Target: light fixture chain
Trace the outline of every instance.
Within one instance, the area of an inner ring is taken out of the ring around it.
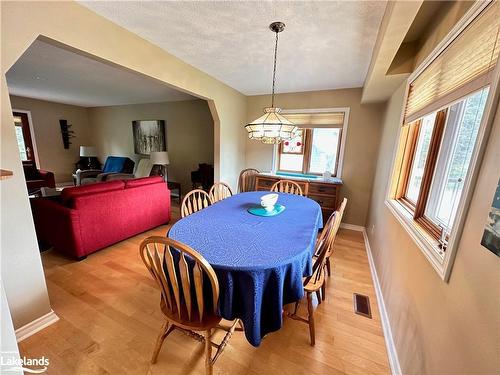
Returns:
[[[278,32],[276,32],[275,48],[274,53],[274,62],[273,73],[272,92],[272,100],[271,107],[274,108],[275,87],[276,72],[277,58],[278,36]]]

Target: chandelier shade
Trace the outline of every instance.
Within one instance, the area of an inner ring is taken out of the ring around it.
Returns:
[[[276,63],[278,40],[278,34],[284,30],[285,24],[281,22],[273,22],[269,27],[276,35],[274,55],[274,63],[272,89],[271,102],[271,107],[264,108],[264,115],[263,115],[245,126],[248,133],[249,138],[259,140],[263,143],[268,144],[277,144],[284,140],[293,138],[297,128],[293,123],[280,114],[282,108],[274,107],[275,91]]]
[[[283,140],[292,138],[297,129],[295,125],[280,114],[281,108],[269,107],[264,109],[265,114],[244,127],[248,130],[249,139],[255,139],[267,144],[277,144]]]

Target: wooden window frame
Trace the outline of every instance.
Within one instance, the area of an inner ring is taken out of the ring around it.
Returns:
[[[386,192],[385,206],[398,222],[406,233],[439,276],[444,282],[448,282],[452,271],[455,258],[466,221],[468,211],[475,185],[478,180],[480,163],[484,154],[488,140],[488,136],[495,118],[500,97],[500,64],[497,64],[485,85],[490,85],[490,89],[479,128],[473,152],[469,164],[469,168],[463,182],[463,188],[460,200],[457,208],[453,226],[450,232],[446,252],[441,249],[438,243],[421,224],[416,221],[406,207],[397,198],[397,185],[402,162],[401,157],[403,148],[401,142],[397,143],[393,153],[392,165]],[[472,6],[437,46],[407,79],[405,97],[407,97],[410,83],[431,63],[435,60],[460,33],[488,6],[489,2],[476,2]],[[428,113],[432,111],[449,105],[458,98],[449,97],[446,102],[435,103]],[[400,123],[404,123],[404,105],[400,116]],[[404,125],[398,132],[398,139],[404,134]],[[471,91],[464,87],[462,98]]]
[[[324,129],[322,128],[300,128],[303,130],[302,143],[303,144],[302,153],[297,153],[283,152],[283,143],[280,143],[278,147],[277,160],[277,171],[281,172],[292,173],[297,173],[320,176],[323,174],[321,173],[311,172],[310,170],[313,133],[314,129]],[[280,168],[282,154],[289,155],[303,155],[302,166],[301,171],[287,170]],[[336,160],[334,170],[332,174],[333,177],[337,177],[341,150],[342,146],[342,133],[343,129],[339,127],[331,128],[327,129],[339,129],[339,133],[336,154]]]
[[[443,135],[447,119],[448,107],[437,112],[434,124],[423,174],[416,203],[407,197],[408,188],[410,175],[412,170],[417,145],[422,125],[422,118],[419,119],[408,125],[401,139],[403,149],[402,154],[401,168],[396,189],[395,199],[399,201],[411,213],[414,220],[425,228],[434,239],[439,240],[441,235],[441,229],[433,222],[425,216],[425,210],[429,197],[431,184],[433,179]]]

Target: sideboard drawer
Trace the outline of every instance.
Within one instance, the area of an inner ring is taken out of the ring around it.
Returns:
[[[314,183],[310,183],[309,186],[309,194],[313,194],[313,195],[317,194],[322,195],[335,195],[337,191],[337,185],[328,184]]]
[[[257,177],[256,182],[256,190],[270,190],[273,184],[279,180],[277,178]]]
[[[337,201],[335,195],[327,196],[310,194],[308,196],[309,198],[314,200],[323,208],[332,209],[332,210],[336,209],[336,205]]]

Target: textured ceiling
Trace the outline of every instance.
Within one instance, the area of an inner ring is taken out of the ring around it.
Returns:
[[[280,1],[210,1],[202,2],[180,1],[151,2],[137,1],[130,2],[112,1],[79,1],[84,5],[99,14],[150,41],[188,63],[248,95],[270,93],[272,77],[272,60],[274,45],[274,34],[267,28],[271,22],[278,20],[286,23],[286,29],[280,36],[278,56],[277,92],[291,92],[356,87],[363,86],[380,24],[386,5],[386,1],[302,1],[298,2]]]
[[[93,59],[64,49],[42,41],[36,40],[6,74],[9,94],[51,101],[88,107],[186,100],[192,100],[194,97],[171,88],[157,81],[129,71]]]

